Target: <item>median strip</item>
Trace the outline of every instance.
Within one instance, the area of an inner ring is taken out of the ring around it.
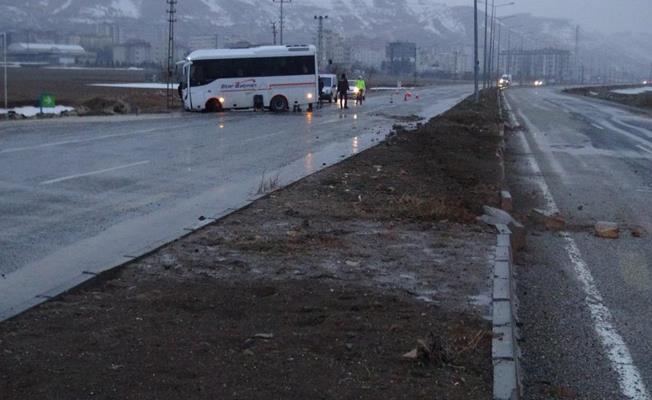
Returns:
[[[0,324],[0,335],[7,356],[0,359],[4,399],[28,398],[48,390],[70,398],[83,397],[90,393],[120,397],[194,397],[199,393],[206,398],[251,398],[264,393],[267,398],[490,398],[492,391],[491,325],[492,261],[495,250],[495,232],[475,220],[485,204],[500,206],[499,134],[495,92],[489,92],[478,107],[468,100],[413,131],[400,130],[378,145],[280,190],[273,190],[250,205],[92,280],[87,284]],[[58,365],[55,371],[43,365]]]

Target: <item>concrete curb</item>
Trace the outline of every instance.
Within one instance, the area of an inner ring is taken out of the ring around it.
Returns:
[[[512,233],[508,226],[504,224],[496,224],[498,230],[493,273],[492,316],[492,332],[493,400],[519,400],[522,396],[522,388],[520,383],[519,352],[517,342],[517,304],[515,296]],[[502,190],[500,194],[501,200],[501,208],[507,212],[511,212],[512,206],[512,197],[508,190]],[[501,179],[505,180],[505,171],[503,155],[505,147],[504,138],[504,124],[498,126],[501,139]],[[499,113],[502,117],[503,111],[502,92],[498,96]]]
[[[521,395],[519,365],[519,355],[517,345],[516,311],[517,307],[514,292],[513,265],[513,252],[511,242],[511,233],[507,225],[497,224],[498,231],[493,274],[492,313],[493,335],[492,346],[493,380],[493,400],[519,400]]]

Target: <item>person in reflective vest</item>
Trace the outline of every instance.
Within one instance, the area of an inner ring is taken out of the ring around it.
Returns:
[[[358,76],[358,78],[355,83],[355,87],[357,88],[358,94],[357,92],[356,102],[360,104],[362,104],[362,103],[365,98],[366,87],[366,83],[362,76]]]

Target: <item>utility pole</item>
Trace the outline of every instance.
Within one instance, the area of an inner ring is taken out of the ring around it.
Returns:
[[[177,0],[166,0],[168,5],[168,11],[167,9],[169,26],[168,37],[168,49],[167,72],[167,89],[166,93],[167,99],[167,107],[168,109],[172,108],[173,103],[172,90],[173,82],[172,82],[175,65],[174,58],[174,24],[176,21],[176,8]]]
[[[313,19],[318,20],[318,59],[321,64],[324,60],[323,47],[323,20],[328,19],[328,15],[323,16],[319,15],[320,16],[315,15]]]
[[[507,36],[507,53],[506,70],[506,74],[511,74],[511,31],[508,27]]]
[[[479,67],[478,36],[478,0],[474,0],[474,92],[475,102],[479,103],[480,99],[479,94]]]
[[[500,68],[501,46],[501,30],[500,19],[497,24],[498,34],[497,38],[496,55],[496,67],[495,74],[496,72],[496,77],[500,77]]]
[[[487,87],[493,87],[491,76],[492,74],[494,46],[495,33],[494,35],[495,25],[495,0],[492,0],[492,7],[491,5],[492,10],[490,26],[489,51],[489,55],[487,65],[487,77],[486,75],[487,83]]]
[[[488,10],[489,0],[484,1],[485,6],[485,10],[484,15],[485,15],[484,28],[484,40],[483,53],[484,51],[483,60],[483,88],[486,88],[487,82],[487,57],[488,53],[487,51],[488,29]],[[476,7],[476,14],[477,12],[477,5]]]
[[[274,22],[271,22],[273,37],[273,44],[276,45],[277,43],[277,22],[273,21]]]
[[[284,3],[291,3],[292,0],[273,0],[274,3],[280,3],[280,44],[283,45],[284,43]]]
[[[575,78],[576,82],[580,80],[580,63],[581,65],[580,58],[580,49],[579,51],[580,43],[580,27],[581,26],[577,25],[575,35]]]
[[[8,101],[8,95],[7,72],[7,32],[2,32],[3,40],[3,49],[4,81],[4,100],[5,118],[7,119],[9,118]]]

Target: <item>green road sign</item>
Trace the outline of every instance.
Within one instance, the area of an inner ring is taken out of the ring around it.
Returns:
[[[49,93],[42,93],[39,98],[39,104],[41,108],[54,108],[56,105],[55,96]]]

